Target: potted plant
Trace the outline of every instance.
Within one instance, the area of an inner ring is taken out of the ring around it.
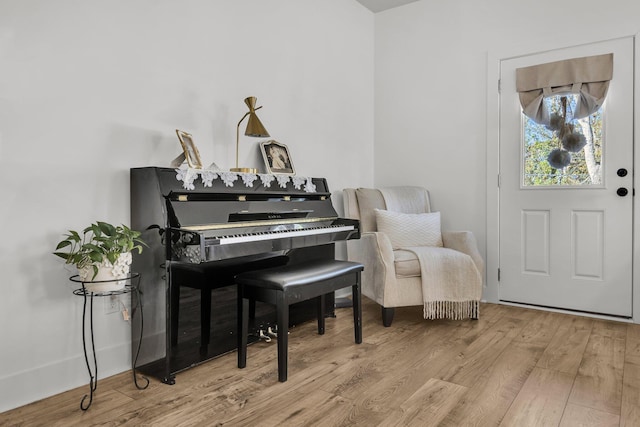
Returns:
[[[122,289],[126,283],[125,279],[129,276],[132,257],[131,252],[136,249],[140,253],[146,244],[140,239],[141,232],[132,230],[124,225],[117,226],[101,221],[97,221],[84,229],[82,233],[72,230],[56,245],[56,250],[53,254],[64,259],[66,264],[76,265],[80,279],[87,290],[93,292],[106,292]]]

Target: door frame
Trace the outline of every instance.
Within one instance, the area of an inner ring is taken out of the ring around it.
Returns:
[[[581,43],[559,46],[550,41],[542,47],[539,42],[535,47],[527,49],[516,47],[499,51],[489,51],[487,58],[487,114],[486,141],[487,145],[486,170],[486,249],[486,281],[483,293],[483,301],[500,304],[499,295],[498,271],[500,258],[499,233],[500,226],[499,209],[499,190],[498,186],[500,146],[500,97],[499,90],[500,64],[502,60],[585,44],[602,42],[608,40],[589,40]],[[640,256],[640,226],[640,209],[636,208],[637,197],[640,197],[640,149],[636,149],[636,143],[640,134],[640,109],[637,104],[640,99],[640,53],[639,33],[609,39],[632,38],[634,43],[634,61],[633,124],[634,168],[633,187],[639,190],[638,196],[633,198],[633,253],[632,272],[633,316],[630,320],[616,317],[590,314],[558,309],[544,309],[546,310],[636,323],[640,324]],[[526,306],[522,303],[513,305]]]

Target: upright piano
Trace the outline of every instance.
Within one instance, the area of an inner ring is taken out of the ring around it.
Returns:
[[[140,274],[138,291],[132,294],[132,353],[134,369],[170,384],[174,383],[177,372],[236,349],[236,292],[231,273],[319,258],[335,258],[334,242],[359,238],[359,223],[355,220],[339,218],[331,202],[331,195],[325,178],[276,178],[272,176],[248,177],[228,172],[193,178],[172,168],[144,167],[130,169],[131,201],[131,228],[142,232],[142,237],[148,246],[141,254],[134,253],[132,270]],[[253,333],[249,341],[258,339],[255,330],[275,326],[275,312],[272,307],[256,303]],[[291,308],[290,326],[316,318],[314,301],[306,301]],[[194,271],[201,277],[204,270],[211,297],[204,297],[201,283],[188,283]],[[211,324],[202,320],[200,309],[210,303]],[[333,295],[329,295],[326,315],[333,315]]]

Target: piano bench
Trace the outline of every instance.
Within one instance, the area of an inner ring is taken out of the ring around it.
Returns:
[[[171,345],[176,346],[178,342],[178,325],[180,301],[180,290],[182,286],[200,290],[200,325],[201,331],[200,346],[205,347],[209,345],[211,328],[211,306],[212,290],[227,286],[234,286],[234,275],[249,270],[255,270],[283,265],[287,263],[289,259],[284,255],[270,255],[264,255],[231,259],[197,264],[185,263],[172,263],[170,270],[172,278],[171,295]],[[254,312],[255,314],[255,302],[252,306]]]
[[[325,326],[325,294],[350,286],[352,290],[355,342],[359,345],[362,341],[361,294],[361,273],[364,267],[361,263],[329,259],[323,259],[238,274],[235,278],[238,288],[238,368],[246,367],[248,332],[249,300],[255,300],[275,305],[276,309],[278,332],[277,330],[278,376],[279,382],[285,382],[287,378],[289,305],[317,297],[317,312],[318,334],[324,334]]]

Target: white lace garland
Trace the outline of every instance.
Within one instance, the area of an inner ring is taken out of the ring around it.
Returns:
[[[287,184],[291,181],[297,190],[304,189],[305,192],[312,193],[316,191],[316,187],[311,177],[307,177],[283,175],[240,173],[219,170],[207,169],[197,169],[184,167],[176,169],[176,179],[183,182],[182,187],[187,190],[195,190],[195,183],[199,176],[204,187],[212,187],[214,180],[219,179],[224,183],[226,187],[233,187],[235,182],[240,178],[245,186],[251,189],[258,178],[265,188],[270,188],[275,179],[281,188],[286,188]]]

